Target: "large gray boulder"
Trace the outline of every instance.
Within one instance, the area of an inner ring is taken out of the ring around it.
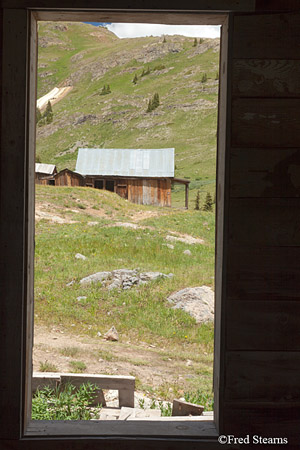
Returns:
[[[107,272],[103,271],[105,272],[98,272],[81,279],[80,282],[81,285],[87,285],[92,283],[101,282],[108,279],[112,274],[111,272]]]
[[[174,293],[166,299],[175,306],[172,307],[175,309],[181,309],[185,311],[195,318],[197,323],[213,322],[214,318],[214,291],[210,287],[206,286],[186,288]]]

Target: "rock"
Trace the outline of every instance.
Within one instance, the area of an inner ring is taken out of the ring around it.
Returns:
[[[111,273],[113,278],[119,278],[122,280],[129,277],[135,276],[137,275],[137,271],[136,269],[132,270],[128,269],[116,269],[118,270],[113,270]]]
[[[112,272],[107,272],[103,271],[105,272],[98,272],[81,279],[80,282],[81,285],[85,285],[98,282],[102,282],[103,280],[107,280],[112,274]]]
[[[78,259],[86,260],[87,258],[87,257],[79,253],[76,253],[75,258]]]
[[[167,298],[169,302],[174,304],[173,308],[175,309],[179,308],[185,311],[195,318],[197,323],[201,323],[210,322],[214,320],[214,292],[211,288],[206,286],[198,287],[186,288],[177,292],[173,294]]]
[[[117,289],[121,288],[121,280],[117,279],[116,279],[108,286],[108,290]]]
[[[77,301],[85,300],[88,298],[85,296],[79,296],[78,298],[77,296]]]
[[[113,325],[108,332],[103,335],[104,339],[111,341],[118,341],[119,339],[119,335],[115,327]]]
[[[183,251],[183,254],[190,256],[192,255],[191,251],[188,249],[187,249]]]
[[[174,249],[174,245],[170,244],[166,244],[166,246],[170,249]]]
[[[102,334],[99,330],[97,333],[98,338],[99,337],[103,336],[102,335]]]
[[[191,236],[187,235],[174,236],[168,235],[166,236],[166,240],[173,241],[177,241],[182,242],[188,244],[203,244],[204,242],[204,240],[199,238],[195,238]]]
[[[140,274],[140,279],[143,281],[152,281],[156,280],[160,278],[166,278],[169,276],[159,272],[145,272]]]
[[[71,286],[75,283],[75,280],[73,280],[65,285],[68,287]]]

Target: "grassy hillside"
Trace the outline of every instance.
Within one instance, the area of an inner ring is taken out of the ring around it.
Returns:
[[[79,147],[128,148],[154,148],[175,147],[176,177],[191,178],[191,199],[196,196],[197,188],[203,191],[203,200],[207,191],[214,195],[215,179],[216,137],[217,115],[219,40],[206,39],[193,48],[194,39],[180,36],[167,37],[164,44],[162,38],[154,37],[130,39],[120,39],[106,29],[80,23],[39,23],[38,98],[57,86],[73,85],[71,92],[53,107],[54,115],[53,123],[37,128],[37,152],[42,162],[56,164],[59,169],[67,168],[74,169]],[[156,91],[159,95],[161,105],[150,113],[146,113],[148,101]],[[173,193],[173,205],[183,204],[183,186],[177,186]],[[111,94],[99,95],[104,84],[110,84]],[[151,72],[141,78],[142,70]],[[132,81],[136,73],[138,80],[135,85]],[[207,74],[207,81],[203,81],[203,74]]]
[[[173,360],[181,379],[179,386],[183,389],[193,391],[200,387],[203,392],[210,392],[212,382],[213,324],[200,325],[185,311],[172,309],[166,298],[173,292],[189,286],[214,285],[214,213],[209,213],[144,206],[132,204],[113,193],[83,187],[79,188],[44,186],[38,186],[36,200],[35,297],[35,323],[79,336],[88,336],[92,339],[97,339],[97,332],[104,334],[113,324],[120,334],[120,342],[109,346],[99,339],[97,353],[92,357],[95,362],[99,359],[115,363],[132,360],[132,369],[124,365],[121,373],[128,374],[128,370],[137,377],[139,390],[148,390],[142,370],[148,366],[153,371],[153,364],[166,368],[165,380],[152,381],[151,391],[165,399],[181,394],[173,390],[174,369],[167,368]],[[142,271],[157,271],[174,274],[173,278],[159,280],[127,290],[109,290],[99,283],[87,286],[80,285],[80,279],[98,271],[109,271],[120,268],[134,269],[138,268]],[[190,235],[204,240],[203,244],[188,244],[176,241],[173,249],[167,246],[166,236],[172,232]],[[149,346],[156,363],[151,359],[138,360],[138,351]],[[90,351],[80,354],[81,361],[90,367],[91,361]],[[110,372],[112,368],[106,366],[89,370]],[[122,227],[123,222],[135,224],[136,228]],[[86,260],[74,258],[77,252],[86,256]],[[62,365],[64,356],[60,356],[55,359]],[[52,363],[51,354],[48,349],[47,360]],[[191,255],[183,254],[186,249],[191,250]]]

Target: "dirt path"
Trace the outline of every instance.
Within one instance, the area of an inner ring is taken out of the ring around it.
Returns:
[[[132,375],[144,385],[156,387],[168,383],[179,383],[183,392],[186,381],[193,376],[192,363],[188,360],[180,363],[176,360],[165,356],[164,349],[141,341],[138,346],[129,341],[123,342],[108,342],[101,337],[95,338],[71,335],[58,327],[47,328],[40,325],[35,325],[34,332],[33,363],[33,371],[40,371],[40,364],[46,362],[56,365],[58,372],[70,372],[70,362],[75,360],[84,362],[86,366],[85,373],[121,375]],[[73,356],[64,356],[67,349],[73,349]]]
[[[45,95],[37,100],[37,107],[41,110],[47,105],[48,101],[50,101],[52,106],[59,101],[65,96],[69,93],[72,88],[72,86],[68,86],[59,88],[56,87],[49,92]]]

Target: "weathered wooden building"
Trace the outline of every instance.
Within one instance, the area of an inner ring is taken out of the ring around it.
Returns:
[[[171,185],[174,178],[174,149],[124,149],[80,148],[78,154],[76,166],[76,171],[85,177],[85,185],[100,189],[109,190],[134,203],[148,205],[171,206]]]
[[[0,447],[6,450],[46,450],[83,449],[136,450],[141,449],[204,450],[233,448],[232,444],[218,444],[218,436],[226,442],[228,434],[240,439],[249,436],[249,443],[241,448],[276,448],[271,442],[264,444],[253,443],[253,437],[285,439],[285,449],[299,448],[300,436],[300,280],[299,177],[295,175],[300,164],[300,94],[299,71],[300,16],[298,0],[191,0],[170,5],[169,0],[147,0],[129,5],[120,0],[1,0],[0,36],[2,52],[0,77],[1,95],[0,213],[1,257],[0,283],[1,289],[0,316],[0,400],[1,408]],[[115,423],[81,422],[30,422],[32,324],[33,320],[34,190],[34,164],[36,68],[36,19],[112,22],[144,22],[179,24],[222,24],[218,134],[216,263],[215,292],[214,416],[201,421],[169,422],[152,421]]]
[[[55,186],[85,186],[85,180],[83,176],[78,173],[77,173],[66,168],[67,169],[64,169],[59,172],[53,177]]]
[[[35,182],[38,184],[43,184],[45,185],[50,184],[54,184],[54,182],[53,178],[56,173],[57,175],[57,169],[55,165],[53,164],[35,163]]]

